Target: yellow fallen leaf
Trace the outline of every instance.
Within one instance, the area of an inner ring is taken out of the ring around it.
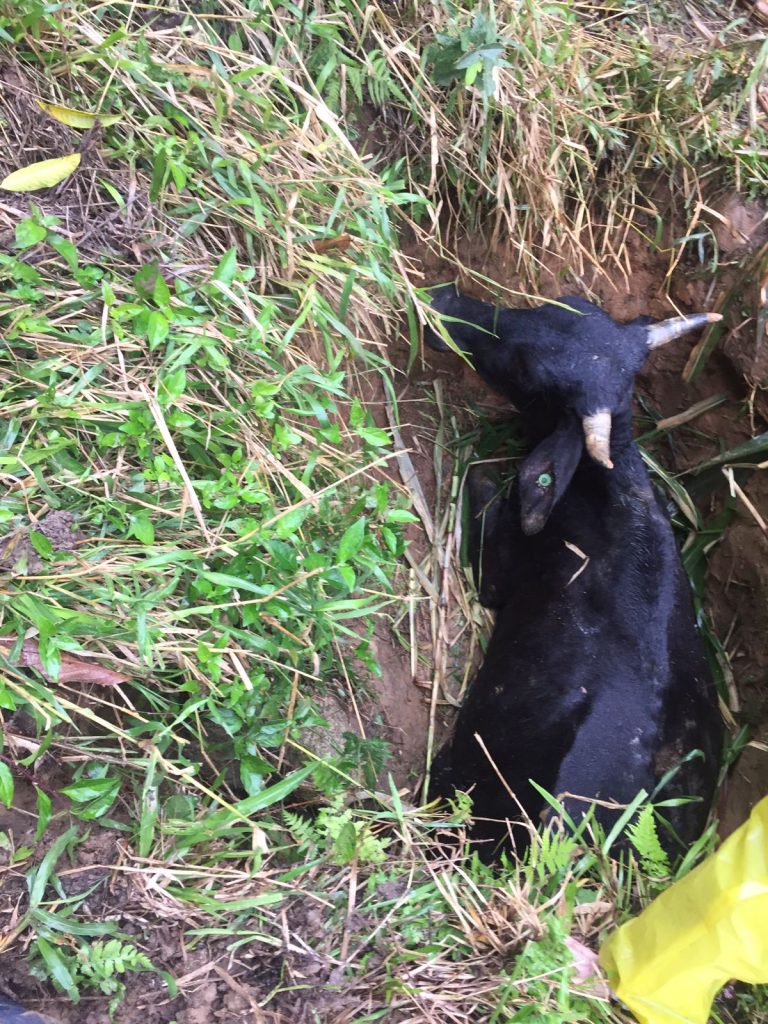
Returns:
[[[13,192],[28,192],[53,187],[72,173],[79,165],[81,161],[81,154],[74,153],[67,156],[38,162],[23,167],[11,173],[0,184],[0,188]]]
[[[50,103],[38,100],[39,106],[47,113],[59,122],[71,127],[81,129],[88,129],[94,126],[97,122],[103,126],[107,127],[116,123],[120,120],[120,115],[111,114],[107,115],[82,111],[62,105]]]

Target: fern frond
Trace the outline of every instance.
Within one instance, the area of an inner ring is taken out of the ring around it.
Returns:
[[[669,859],[660,843],[657,830],[653,805],[645,805],[638,814],[636,821],[627,827],[627,835],[638,854],[643,871],[651,877],[657,878],[668,874],[670,869]]]

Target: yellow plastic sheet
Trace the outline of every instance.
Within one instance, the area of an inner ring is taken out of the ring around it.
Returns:
[[[714,995],[731,978],[751,983],[768,983],[768,796],[754,808],[749,819],[700,865],[654,900],[643,912],[613,933],[601,948],[600,959],[613,991],[643,1024],[706,1024]]]

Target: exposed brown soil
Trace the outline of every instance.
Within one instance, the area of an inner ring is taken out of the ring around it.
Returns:
[[[198,1024],[310,1020],[313,1012],[336,1022],[355,1018],[331,963],[313,954],[270,952],[253,942],[230,954],[226,940],[209,940],[190,950],[183,935],[190,925],[189,912],[154,905],[121,845],[119,833],[95,826],[70,867],[60,862],[59,876],[68,895],[87,892],[85,911],[95,920],[113,920],[157,966],[175,976],[180,991],[173,999],[157,974],[131,974],[125,1003],[115,1013],[116,1024]],[[450,725],[451,705],[467,676],[474,649],[475,623],[470,626],[456,557],[448,581],[436,570],[435,549],[421,525],[412,526],[411,565],[422,569],[441,597],[434,603],[421,581],[415,588],[413,621],[380,621],[372,642],[382,675],[370,682],[370,699],[358,694],[356,710],[339,694],[325,711],[335,737],[347,730],[388,739],[394,749],[391,768],[397,785],[415,800],[424,766],[431,688],[439,676],[435,744]],[[730,709],[737,721],[753,727],[755,744],[747,748],[732,773],[720,809],[724,833],[737,826],[768,787],[768,651],[762,639],[768,634],[768,537],[744,504],[737,500],[732,521],[710,555],[706,602],[730,660],[733,676]],[[750,388],[731,353],[739,335],[731,335],[693,384],[682,379],[690,348],[684,344],[655,353],[639,382],[639,415],[673,416],[712,394],[725,395],[726,402],[665,438],[656,454],[668,468],[681,474],[767,427],[759,399],[747,406]],[[408,449],[429,514],[438,523],[449,500],[451,459],[440,438],[437,395],[441,396],[445,418],[455,417],[459,431],[483,417],[506,418],[508,408],[456,357],[423,351],[409,375],[405,374],[409,353],[405,338],[393,341],[389,356],[402,371],[397,383],[402,445]],[[587,291],[619,320],[647,313],[659,317],[673,313],[670,298],[682,310],[712,308],[706,282],[679,268],[665,292],[667,258],[638,240],[631,242],[632,275],[616,283],[595,271],[588,281],[570,281],[563,260],[552,260],[538,287],[542,296]],[[18,942],[0,961],[0,991],[64,1024],[107,1024],[106,998],[100,994],[86,995],[77,1007],[32,976]],[[461,251],[464,264],[509,288],[523,290],[503,250],[491,250],[480,240],[464,240]],[[15,914],[26,906],[25,863],[0,867],[0,935],[12,930]],[[13,811],[0,813],[0,829],[10,834],[16,847],[34,844],[34,789],[19,779],[20,796]],[[312,934],[328,928],[327,910],[299,899],[287,911],[286,926],[313,947]],[[768,519],[768,477],[753,471],[739,481],[758,512]],[[409,251],[426,284],[452,277],[448,265],[412,246]],[[34,851],[35,862],[70,823],[61,801],[55,798],[56,821]],[[387,424],[385,396],[375,382],[367,395],[377,423]],[[726,491],[724,486],[700,498],[706,517],[723,507]],[[281,982],[285,989],[266,1011],[258,1007]],[[63,532],[50,537],[56,547],[67,545],[70,524],[62,524]],[[439,480],[435,470],[435,450],[443,452],[444,468]],[[385,473],[396,486],[403,486],[400,472],[390,467]],[[415,678],[407,645],[416,641]],[[42,784],[54,794],[59,781],[48,777]],[[440,529],[438,546],[448,535]]]
[[[39,572],[43,563],[29,535],[32,530],[43,535],[50,542],[53,552],[63,552],[75,550],[80,536],[74,526],[71,512],[53,510],[49,512],[37,523],[19,527],[4,536],[0,541],[0,571],[18,575],[33,574]]]

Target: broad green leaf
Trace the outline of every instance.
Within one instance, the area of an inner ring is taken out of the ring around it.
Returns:
[[[31,543],[38,555],[45,559],[51,558],[54,552],[53,545],[47,536],[37,531],[30,530],[28,536]]]
[[[418,517],[408,510],[402,509],[392,509],[387,513],[386,518],[387,522],[406,523],[418,522]]]
[[[42,663],[43,672],[53,680],[58,680],[61,666],[61,648],[57,642],[57,638],[48,636],[40,633],[38,652]]]
[[[85,821],[89,821],[96,820],[103,817],[113,804],[117,793],[116,792],[108,792],[92,801],[73,809],[73,813],[79,818]]]
[[[62,105],[50,103],[38,100],[39,107],[59,122],[71,127],[85,130],[93,127],[97,122],[101,125],[107,127],[119,122],[122,115],[92,113],[79,110]]]
[[[10,808],[13,800],[14,790],[14,783],[12,775],[9,768],[4,762],[0,762],[0,800],[6,807]]]
[[[193,796],[186,794],[173,794],[166,801],[163,807],[163,814],[166,819],[178,819],[184,821],[190,821],[194,820],[196,809],[196,802]]]
[[[376,447],[387,446],[391,444],[391,438],[388,432],[382,428],[372,427],[361,427],[356,431],[359,435],[366,443]]]
[[[147,512],[143,511],[130,516],[130,527],[129,534],[135,537],[142,543],[149,545],[154,542],[154,526]]]
[[[67,156],[38,162],[23,167],[13,172],[0,182],[0,189],[13,192],[30,192],[55,186],[75,171],[81,163],[81,154],[74,153]]]
[[[112,792],[116,793],[119,788],[119,780],[115,778],[103,778],[99,779],[83,779],[61,789],[62,793],[67,796],[75,803],[83,803]]]
[[[70,999],[75,1003],[79,1002],[80,996],[73,976],[57,948],[39,935],[36,941],[38,948],[49,972],[55,984],[67,993]]]
[[[151,350],[153,349],[164,341],[167,337],[169,333],[169,321],[163,314],[157,311],[153,311],[148,315],[146,331]]]
[[[391,530],[384,526],[382,526],[379,531],[381,536],[385,543],[387,548],[391,553],[396,554],[398,549],[398,540],[396,535]]]
[[[251,393],[254,398],[272,397],[279,392],[282,386],[283,381],[264,380],[260,380],[251,383]]]
[[[343,563],[347,561],[357,553],[362,545],[365,535],[366,519],[362,516],[346,530],[339,543],[337,558],[338,562]]]
[[[275,525],[275,533],[279,538],[284,539],[289,537],[296,533],[306,518],[310,510],[307,505],[303,505],[281,514]]]
[[[482,69],[482,62],[475,62],[466,68],[465,77],[465,84],[470,87],[474,82],[478,74]]]
[[[45,238],[48,233],[47,229],[30,218],[26,218],[18,223],[15,230],[15,239],[17,247],[21,249],[29,248],[37,244]]]
[[[198,574],[198,577],[214,584],[215,585],[252,593],[262,596],[269,595],[273,588],[256,585],[242,578],[223,573],[210,571],[203,571]]]
[[[353,569],[348,565],[338,565],[336,571],[349,591],[354,589],[356,582],[356,575]]]
[[[212,279],[222,282],[227,285],[231,284],[237,271],[237,262],[236,249],[233,247],[228,250],[222,258],[214,271]]]
[[[12,712],[17,711],[17,704],[12,693],[7,687],[5,680],[2,676],[2,672],[0,669],[0,708],[6,709]],[[66,721],[66,712],[62,719]]]
[[[71,272],[74,273],[78,268],[78,259],[77,250],[74,244],[62,236],[51,232],[48,236],[48,243],[66,262]]]
[[[243,755],[240,760],[239,770],[240,778],[244,788],[249,796],[257,794],[263,789],[265,776],[270,772],[270,765],[260,758],[249,755]]]
[[[186,371],[183,365],[175,370],[161,377],[160,382],[163,389],[167,392],[168,396],[175,399],[184,393],[186,386]]]
[[[38,815],[38,821],[35,834],[35,841],[37,842],[43,834],[50,820],[52,812],[52,801],[50,797],[38,787],[35,787],[36,791],[36,803]]]
[[[164,308],[169,306],[171,297],[169,289],[167,284],[163,277],[158,272],[153,290],[153,298],[157,305]]]

